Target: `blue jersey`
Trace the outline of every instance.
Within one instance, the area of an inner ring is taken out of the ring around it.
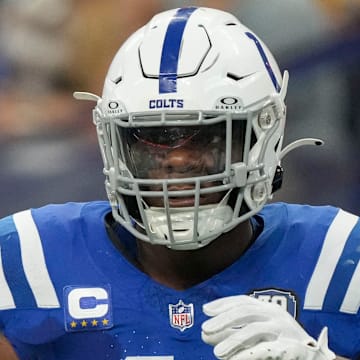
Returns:
[[[104,223],[105,215],[111,211],[107,201],[46,206],[21,212],[0,221],[0,325],[3,332],[13,345],[21,359],[65,359],[154,360],[215,359],[212,347],[201,341],[201,325],[207,318],[202,312],[202,304],[221,297],[245,293],[266,301],[275,302],[287,309],[305,328],[310,335],[317,337],[323,327],[329,327],[329,347],[339,355],[354,358],[360,355],[360,330],[358,313],[360,302],[360,225],[358,217],[333,207],[320,207],[280,204],[267,205],[252,221],[264,227],[257,239],[241,258],[220,273],[201,283],[183,291],[174,290],[156,282],[135,267],[120,253],[109,239]],[[119,236],[123,242],[134,243],[131,235],[124,230]]]

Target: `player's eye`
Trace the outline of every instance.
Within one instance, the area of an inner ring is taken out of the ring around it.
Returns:
[[[158,127],[140,128],[132,129],[132,138],[136,141],[154,147],[169,149],[180,147],[190,143],[200,146],[205,146],[209,144],[216,144],[225,138],[225,128],[224,124],[216,124],[211,126],[173,127]]]
[[[149,128],[140,128],[134,129],[132,134],[133,138],[147,145],[155,147],[166,148],[175,148],[184,145],[190,141],[200,133],[200,127],[151,127]]]

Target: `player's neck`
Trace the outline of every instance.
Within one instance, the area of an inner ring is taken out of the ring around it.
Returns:
[[[251,245],[253,238],[251,223],[248,221],[241,224],[236,228],[230,232],[223,235],[205,247],[197,250],[186,251],[178,250],[171,250],[163,246],[152,245],[139,240],[138,243],[138,254],[137,263],[141,270],[160,283],[169,287],[179,290],[183,290],[200,283],[220,272],[236,261],[247,249]]]

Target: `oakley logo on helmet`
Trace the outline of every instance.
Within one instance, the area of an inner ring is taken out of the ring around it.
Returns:
[[[120,114],[126,112],[124,107],[123,104],[118,101],[115,101],[113,100],[108,102],[105,111],[107,115],[109,115]]]
[[[221,98],[216,102],[215,107],[216,110],[240,110],[242,107],[243,106],[241,101],[239,98],[235,97],[224,97],[222,98]]]
[[[115,109],[119,108],[119,103],[115,101],[112,101],[108,103],[109,110],[110,109]]]
[[[169,108],[173,109],[176,108],[183,108],[184,104],[184,100],[182,99],[151,99],[153,100],[149,100],[149,109]]]

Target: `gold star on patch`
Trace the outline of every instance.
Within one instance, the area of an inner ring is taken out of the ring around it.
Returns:
[[[87,325],[87,321],[83,320],[81,323],[82,328],[83,327],[86,327]]]
[[[104,319],[103,318],[102,323],[104,326],[108,325],[109,321],[108,319]]]
[[[77,325],[78,324],[74,321],[73,320],[70,324],[71,328],[75,328]]]
[[[94,327],[98,325],[98,321],[94,319],[94,320],[91,321],[92,326],[94,326]]]

